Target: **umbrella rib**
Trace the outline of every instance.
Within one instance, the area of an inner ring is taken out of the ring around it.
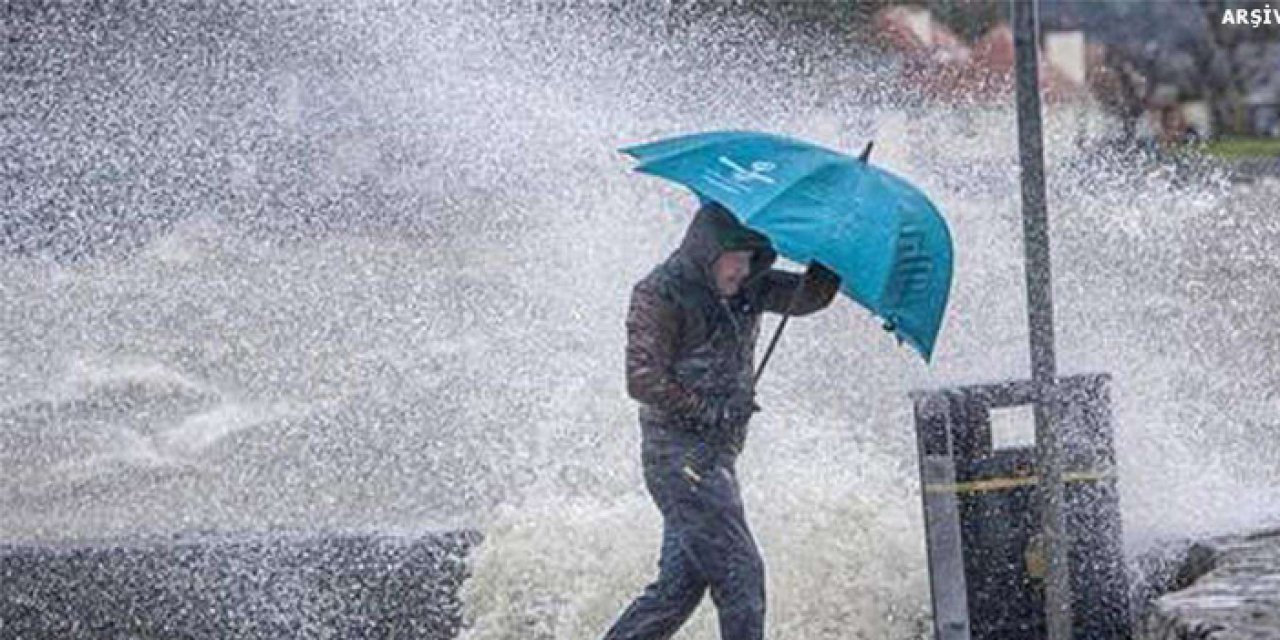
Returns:
[[[824,162],[800,179],[792,183],[764,201],[760,205],[753,207],[752,214],[758,213],[767,209],[776,201],[785,194],[789,192],[797,186],[808,181],[812,180],[814,176],[821,172],[831,168],[840,166],[846,162],[842,159],[837,158]],[[743,224],[749,223],[750,215],[744,215]]]

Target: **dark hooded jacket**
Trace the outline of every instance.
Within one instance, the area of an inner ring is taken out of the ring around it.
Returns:
[[[717,425],[718,433],[707,433],[699,418],[712,397],[752,397],[754,393],[754,354],[762,311],[803,316],[828,306],[838,289],[838,279],[810,279],[793,301],[793,296],[803,276],[770,268],[777,256],[765,237],[743,226],[722,206],[712,203],[701,208],[694,217],[679,248],[634,287],[627,320],[626,372],[628,395],[641,403],[640,418],[646,442],[658,440],[705,441],[739,452],[745,437],[745,423]],[[711,266],[723,251],[753,249],[750,274],[736,295],[725,300],[717,292]]]

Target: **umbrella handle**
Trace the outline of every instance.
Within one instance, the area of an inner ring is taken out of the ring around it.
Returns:
[[[788,302],[787,308],[772,338],[764,356],[756,372],[753,380],[753,384],[758,382],[775,348],[786,325],[790,318],[797,300],[805,287],[807,279],[802,275],[799,283],[793,291]]]

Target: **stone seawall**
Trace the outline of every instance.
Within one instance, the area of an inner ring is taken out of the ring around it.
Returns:
[[[199,639],[250,638],[454,638],[461,622],[460,586],[467,576],[466,555],[481,539],[475,532],[452,532],[419,536],[388,536],[364,534],[266,534],[183,536],[171,538],[46,545],[0,545],[0,639],[87,638],[176,638]]]

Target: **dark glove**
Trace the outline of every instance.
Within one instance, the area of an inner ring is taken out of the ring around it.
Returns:
[[[761,410],[760,406],[754,402],[754,394],[744,393],[712,396],[705,399],[698,420],[699,429],[704,432],[714,432],[723,425],[734,426],[744,424],[748,421],[752,414]]]
[[[805,288],[811,290],[819,290],[823,287],[837,288],[841,282],[841,278],[833,271],[816,261],[811,261],[804,274],[805,282]]]
[[[726,404],[725,409],[724,419],[728,424],[735,425],[745,424],[753,414],[760,411],[761,407],[755,402],[754,393],[732,396]]]

